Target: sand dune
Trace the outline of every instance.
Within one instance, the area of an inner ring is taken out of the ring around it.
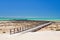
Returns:
[[[12,35],[6,34],[0,35],[0,40],[60,40],[60,31],[46,31],[42,32],[30,32],[23,34],[18,34],[20,33]]]

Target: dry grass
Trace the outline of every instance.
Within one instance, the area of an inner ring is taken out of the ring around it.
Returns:
[[[59,22],[56,22],[52,23],[52,24],[45,27],[37,31],[60,31],[60,23]]]
[[[23,28],[25,30],[26,27],[27,29],[30,28],[37,26],[46,22],[42,21],[0,21],[0,33],[9,33],[10,31],[9,32],[10,29],[19,28]]]

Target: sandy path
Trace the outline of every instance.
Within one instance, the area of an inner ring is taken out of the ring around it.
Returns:
[[[18,34],[20,33],[11,35],[7,34],[0,34],[0,40],[60,40],[60,31],[46,31],[42,32],[30,32],[23,34]]]

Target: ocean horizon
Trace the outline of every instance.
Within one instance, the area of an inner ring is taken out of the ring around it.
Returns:
[[[7,17],[9,18],[0,18],[0,20],[59,20],[60,22],[60,18],[11,18]]]

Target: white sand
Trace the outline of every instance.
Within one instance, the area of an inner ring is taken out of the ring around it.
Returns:
[[[60,40],[60,31],[45,31],[43,32],[30,32],[23,34],[19,34],[21,33],[11,35],[7,34],[0,34],[0,40]]]

